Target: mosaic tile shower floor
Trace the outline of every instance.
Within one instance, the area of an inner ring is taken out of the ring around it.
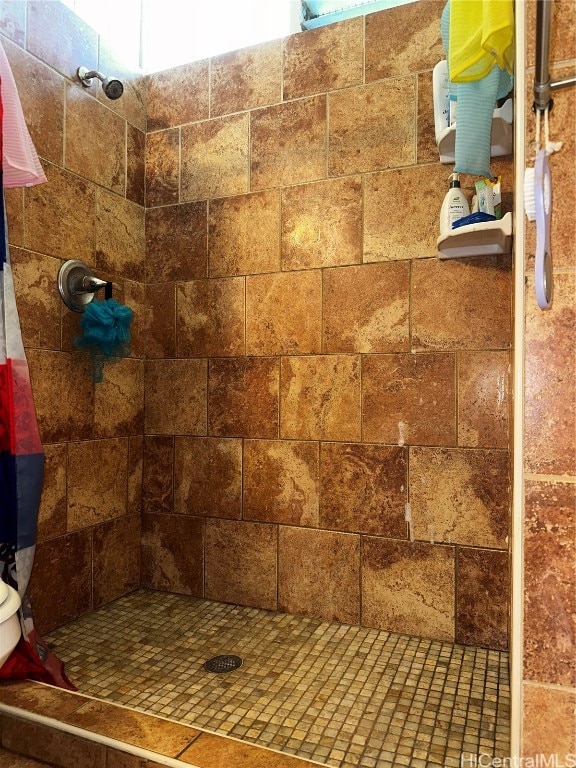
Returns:
[[[53,632],[46,640],[66,663],[67,672],[82,693],[332,766],[359,766],[363,768],[461,766],[461,756],[483,754],[502,758],[509,755],[509,707],[508,654],[499,652],[164,593],[140,591],[120,599]],[[225,652],[239,655],[245,661],[240,669],[224,675],[205,672],[203,662]]]

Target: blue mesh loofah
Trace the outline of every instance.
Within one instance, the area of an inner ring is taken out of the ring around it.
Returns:
[[[126,357],[130,354],[130,343],[131,337],[130,326],[135,313],[128,307],[120,304],[114,298],[104,301],[93,301],[87,305],[81,318],[80,323],[82,334],[74,340],[74,344],[77,349],[88,351],[91,357],[91,372],[94,382],[101,382],[103,377],[103,369],[105,362]]]

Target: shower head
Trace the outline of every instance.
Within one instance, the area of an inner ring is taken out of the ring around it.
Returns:
[[[77,71],[77,76],[84,87],[91,87],[93,77],[98,78],[102,83],[102,88],[106,96],[112,100],[116,100],[122,96],[124,89],[122,82],[118,78],[112,77],[106,77],[98,71],[94,70],[89,70],[85,67],[80,67]]]

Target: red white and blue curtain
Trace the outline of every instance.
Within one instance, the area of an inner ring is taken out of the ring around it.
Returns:
[[[28,367],[21,335],[9,251],[4,195],[4,186],[23,186],[46,181],[25,125],[13,78],[3,50],[0,45],[0,145],[2,160],[0,206],[0,579],[18,591],[22,601],[20,616],[22,640],[0,670],[0,677],[27,677],[72,688],[63,672],[61,663],[49,650],[34,628],[27,591],[34,558],[38,517],[44,470],[44,454],[39,433]]]

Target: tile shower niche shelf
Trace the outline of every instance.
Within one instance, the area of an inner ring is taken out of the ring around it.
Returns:
[[[437,241],[438,258],[443,260],[448,259],[478,256],[510,254],[512,246],[512,215],[509,211],[499,220],[468,225],[452,230],[448,235],[440,236]]]

